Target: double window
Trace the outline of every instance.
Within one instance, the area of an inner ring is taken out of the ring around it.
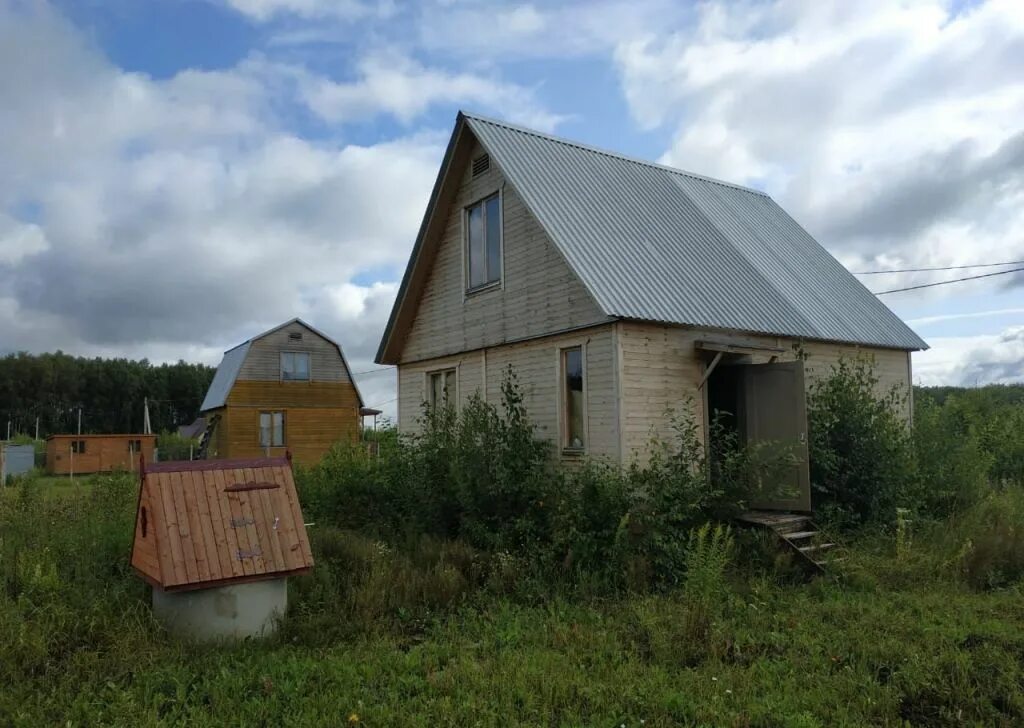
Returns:
[[[470,291],[492,285],[500,281],[502,273],[500,196],[496,193],[466,209],[467,249],[467,286]]]
[[[310,354],[307,352],[281,352],[281,379],[284,381],[310,381]]]
[[[427,378],[428,389],[427,396],[428,405],[432,408],[443,407],[455,402],[457,397],[456,384],[456,370],[452,368],[428,373]]]
[[[285,421],[284,412],[277,411],[273,412],[260,412],[260,446],[265,448],[268,447],[279,447],[284,446],[285,442],[285,431],[284,433]]]
[[[134,440],[128,440],[128,446],[129,452],[137,454],[141,452],[142,447],[141,444],[141,440],[136,439]]]
[[[71,443],[71,452],[75,454],[84,454],[86,451],[86,440],[72,440]]]
[[[561,366],[563,413],[562,429],[563,433],[563,447],[568,450],[583,450],[586,444],[584,371],[583,360],[583,348],[578,346],[564,349],[561,353]]]

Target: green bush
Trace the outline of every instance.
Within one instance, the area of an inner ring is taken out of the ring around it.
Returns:
[[[918,484],[912,505],[917,512],[932,517],[943,518],[962,511],[980,501],[990,490],[989,474],[996,459],[986,447],[985,422],[973,416],[958,397],[951,397],[941,406],[926,398],[915,406],[913,441],[916,455]]]
[[[869,360],[859,359],[841,359],[827,376],[811,384],[808,400],[809,452],[812,498],[817,512],[840,525],[851,526],[890,519],[898,507],[913,506],[916,472],[910,430],[900,414],[906,394],[895,389],[880,397],[876,394],[878,383]]]
[[[1024,488],[1012,487],[1003,492],[990,494],[952,523],[947,537],[951,542],[951,562],[969,585],[978,589],[999,588],[1021,583],[1024,578]]]
[[[162,461],[173,461],[188,460],[198,456],[199,446],[198,440],[181,436],[177,432],[165,431],[158,434],[156,445],[158,453],[158,458]]]

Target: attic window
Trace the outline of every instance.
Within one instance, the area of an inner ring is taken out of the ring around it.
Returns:
[[[489,154],[483,154],[472,161],[472,175],[474,178],[489,170]]]
[[[466,269],[468,279],[467,286],[469,291],[488,287],[499,282],[501,278],[501,220],[500,197],[497,193],[465,209],[466,211],[466,241],[468,261]]]
[[[281,379],[284,381],[310,381],[310,354],[307,352],[281,352]]]
[[[301,341],[303,337],[301,332],[290,332],[288,336],[289,340],[296,341]]]

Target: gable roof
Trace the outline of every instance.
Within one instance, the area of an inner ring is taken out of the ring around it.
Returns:
[[[424,255],[428,229],[447,186],[458,182],[447,178],[458,153],[457,145],[467,128],[487,151],[602,310],[609,317],[914,350],[928,348],[924,342],[765,193],[664,166],[616,154],[483,117],[460,113],[418,238],[376,360],[393,357],[390,340],[399,317],[410,318],[418,302],[412,291],[416,265]]]
[[[144,465],[141,476],[136,528],[132,550],[132,566],[146,579],[169,591],[202,588],[234,582],[252,581],[302,573],[312,568],[313,559],[293,477],[291,461],[286,457],[243,460],[183,461]],[[176,526],[182,522],[193,525],[191,529]]]
[[[224,406],[245,361],[251,346],[254,342],[296,322],[333,345],[337,350],[350,381],[356,392],[361,408],[364,403],[362,397],[346,358],[339,344],[334,340],[301,319],[296,317],[270,329],[225,352],[200,408],[201,413]]]

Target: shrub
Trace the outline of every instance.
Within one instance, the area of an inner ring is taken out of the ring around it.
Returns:
[[[903,407],[905,394],[895,388],[882,396],[876,395],[878,383],[869,360],[859,358],[854,360],[842,359],[832,369],[830,375],[812,383],[808,399],[809,450],[811,484],[816,510],[841,525],[850,526],[891,518],[897,507],[912,505],[915,482],[915,466],[909,429],[898,413]]]
[[[1012,487],[1001,493],[992,493],[954,522],[951,530],[953,555],[951,562],[970,586],[979,589],[1006,587],[1020,582],[1024,577],[1024,488]]]
[[[159,460],[164,461],[171,461],[188,460],[198,455],[199,447],[198,440],[181,436],[177,432],[165,431],[158,435],[156,444]]]
[[[971,414],[958,397],[950,397],[941,407],[926,398],[915,406],[913,443],[915,447],[919,486],[916,490],[913,505],[920,513],[941,518],[960,512],[980,501],[990,489],[988,478],[994,459],[984,446],[985,435],[982,422]]]

